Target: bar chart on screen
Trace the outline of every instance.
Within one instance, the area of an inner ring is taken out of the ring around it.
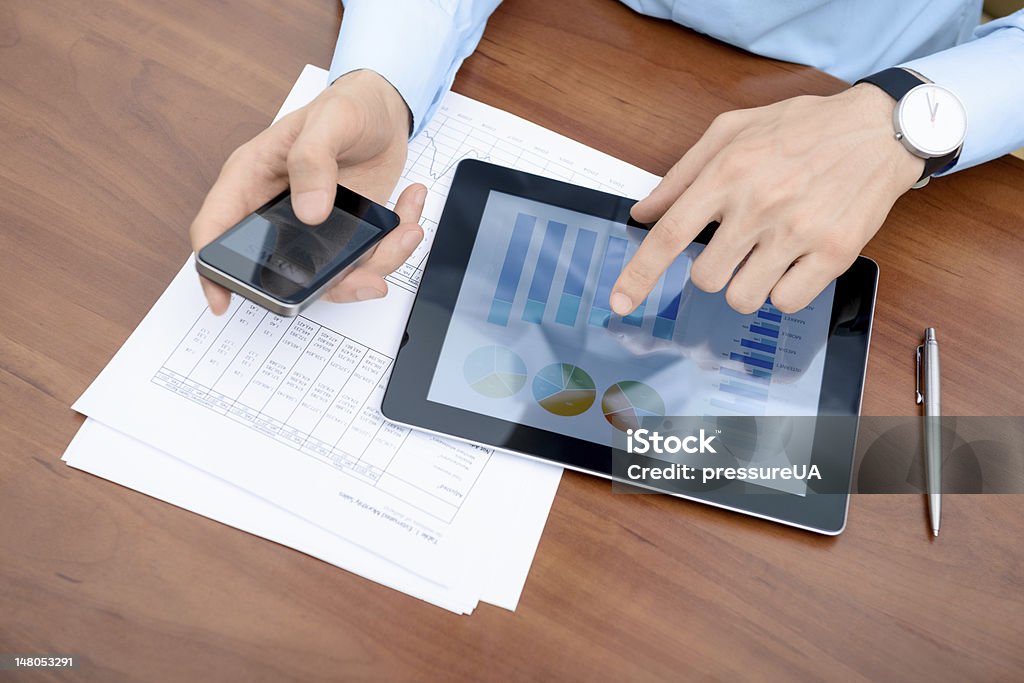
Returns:
[[[719,369],[720,379],[719,390],[722,395],[710,398],[711,406],[734,413],[748,415],[764,415],[775,365],[782,314],[770,304],[765,304],[744,326],[744,333],[734,348],[723,353],[723,359]]]
[[[387,278],[390,283],[411,292],[417,289],[457,164],[464,159],[476,159],[616,194],[624,194],[625,188],[650,185],[652,177],[639,169],[629,178],[611,177],[605,170],[608,156],[512,115],[451,92],[427,127],[410,142],[408,156],[399,189],[417,181],[427,186],[428,196],[421,223],[425,233],[424,241],[402,267]]]
[[[660,379],[649,386],[639,380],[671,365],[696,369],[704,386],[699,410],[708,414],[763,415],[792,412],[795,401],[810,404],[811,398],[798,390],[808,369],[820,373],[822,344],[809,344],[806,330],[827,325],[832,287],[799,313],[784,314],[768,302],[751,315],[732,311],[722,296],[698,291],[689,280],[691,264],[703,252],[702,244],[691,245],[672,262],[647,296],[628,316],[617,316],[610,309],[609,300],[613,286],[647,234],[644,230],[587,215],[512,197],[498,201],[484,220],[490,242],[486,264],[478,265],[474,296],[480,298],[469,314],[477,324],[485,320],[494,338],[514,346],[524,339],[536,340],[537,348],[554,349],[550,374],[532,385],[536,402],[548,413],[566,418],[583,413],[595,400],[590,389],[569,375],[558,380],[556,369],[574,363],[581,349],[601,349],[609,358],[623,355],[650,366],[632,376],[606,376],[619,384],[603,397],[602,408],[609,423],[618,429],[634,428],[644,417],[662,414],[668,407],[667,397],[677,406],[689,399],[680,396],[679,385]],[[591,364],[586,367],[597,379],[605,373]]]
[[[673,262],[647,298],[631,313],[615,322],[609,303],[612,287],[644,235],[641,231],[629,228],[629,238],[519,212],[510,228],[506,251],[494,287],[487,322],[504,327],[521,323],[572,327],[583,326],[602,328],[621,325],[636,328],[655,338],[670,341],[674,336],[680,303],[689,272],[690,254],[684,253]],[[589,280],[597,281],[588,288]]]

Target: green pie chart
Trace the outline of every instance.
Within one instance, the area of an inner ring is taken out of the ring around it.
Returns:
[[[644,417],[660,417],[665,415],[665,407],[663,399],[655,390],[646,384],[636,381],[623,381],[612,385],[603,395],[601,407],[607,421],[615,428],[624,432],[630,429],[638,429]]]
[[[589,374],[577,366],[565,363],[555,363],[542,368],[533,379],[532,388],[534,398],[543,409],[553,414],[566,417],[579,415],[587,410],[596,400],[596,389],[594,381]]]
[[[464,363],[464,376],[468,384],[478,393],[489,398],[508,398],[523,388],[527,378],[527,368],[522,358],[507,348],[495,345],[489,345],[477,349],[468,355]]]

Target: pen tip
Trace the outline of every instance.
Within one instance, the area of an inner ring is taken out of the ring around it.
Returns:
[[[937,529],[933,529],[933,533],[935,537],[938,537],[939,535],[939,530]]]

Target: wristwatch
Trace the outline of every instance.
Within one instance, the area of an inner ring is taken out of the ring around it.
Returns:
[[[890,68],[861,79],[857,83],[869,83],[883,90],[896,100],[893,116],[895,136],[909,152],[925,160],[924,170],[914,188],[923,187],[934,174],[944,171],[956,163],[960,155],[967,130],[967,112],[959,98],[950,90],[934,83],[913,71],[903,68]]]

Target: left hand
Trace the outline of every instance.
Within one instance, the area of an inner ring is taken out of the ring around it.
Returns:
[[[228,158],[190,228],[193,247],[196,252],[286,188],[290,187],[294,212],[301,221],[311,226],[321,224],[330,214],[338,183],[383,204],[395,187],[407,157],[410,114],[403,98],[387,80],[373,71],[359,70],[343,75],[308,104],[287,115],[241,146]],[[397,200],[395,209],[402,223],[378,243],[365,261],[331,286],[322,298],[338,303],[384,297],[388,290],[385,276],[402,265],[422,240],[423,230],[418,224],[427,188],[417,183],[406,188]],[[218,316],[227,310],[231,297],[226,289],[202,277],[200,281],[211,311]]]
[[[831,97],[801,96],[763,107],[721,114],[646,199],[635,204],[631,215],[643,224],[658,221],[615,283],[609,304],[618,315],[628,314],[644,300],[665,270],[710,221],[721,221],[716,234],[691,267],[691,279],[698,288],[715,293],[728,285],[727,302],[740,313],[753,313],[769,299],[781,312],[795,312],[810,303],[833,279],[846,270],[881,226],[896,199],[917,181],[925,164],[894,138],[892,119],[894,101],[880,89],[864,83]]]

